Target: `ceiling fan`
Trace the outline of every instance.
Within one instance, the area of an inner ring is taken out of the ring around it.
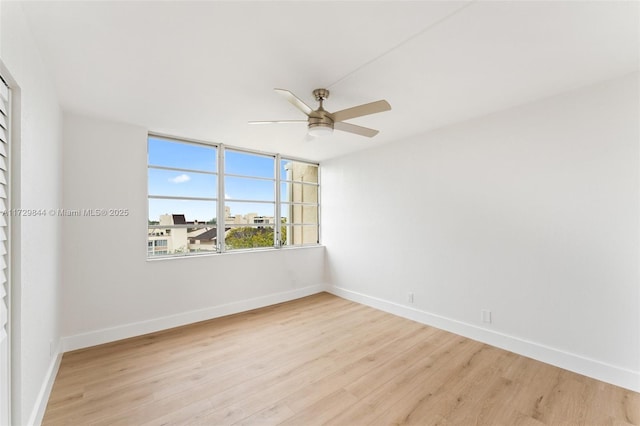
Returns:
[[[290,91],[283,89],[273,89],[307,116],[308,120],[288,120],[266,121],[251,121],[250,124],[279,124],[308,122],[308,134],[311,136],[320,136],[331,134],[334,129],[352,133],[363,136],[372,137],[380,132],[377,130],[344,122],[346,120],[390,110],[392,106],[385,100],[381,100],[345,109],[332,113],[323,109],[323,103],[329,96],[329,90],[320,88],[322,89],[316,89],[312,92],[315,98],[319,103],[319,106],[315,111]]]

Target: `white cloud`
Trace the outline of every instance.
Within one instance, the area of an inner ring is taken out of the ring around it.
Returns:
[[[186,174],[182,174],[170,179],[169,178],[169,182],[175,183],[177,184],[186,182],[190,180],[192,178]]]

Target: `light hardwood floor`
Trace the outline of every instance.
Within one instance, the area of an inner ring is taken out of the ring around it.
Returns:
[[[324,293],[287,303],[64,354],[44,417],[43,425],[229,425],[275,424],[290,425],[386,425],[390,424],[445,425],[611,425],[640,424],[640,394],[541,363],[503,350],[395,316]]]

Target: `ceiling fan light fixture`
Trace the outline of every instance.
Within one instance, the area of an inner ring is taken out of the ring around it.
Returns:
[[[329,135],[333,133],[333,126],[328,123],[313,123],[308,125],[308,133],[310,136],[317,137]]]

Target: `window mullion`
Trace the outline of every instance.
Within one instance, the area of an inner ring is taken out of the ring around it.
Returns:
[[[275,226],[274,231],[274,244],[277,248],[281,248],[283,244],[282,245],[281,226],[282,228],[281,219],[281,203],[280,184],[281,180],[280,171],[280,164],[281,160],[279,154],[276,154],[275,159],[274,165],[275,169],[275,217],[274,222]]]
[[[225,152],[225,146],[221,143],[218,148],[217,168],[218,172],[218,185],[217,222],[216,220],[217,228],[217,238],[218,252],[222,254],[225,250],[225,222],[226,214],[225,205],[226,201],[224,180],[225,180],[224,162]]]
[[[318,164],[317,173],[318,186],[317,193],[317,202],[316,200],[317,208],[317,219],[315,224],[317,231],[317,239],[316,243],[321,244],[321,195],[320,182],[322,182],[321,177],[321,169]]]

